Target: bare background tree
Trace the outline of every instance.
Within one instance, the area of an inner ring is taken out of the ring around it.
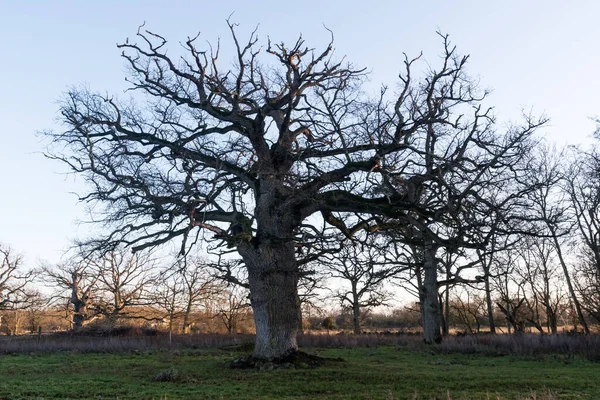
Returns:
[[[26,285],[30,283],[34,277],[33,271],[23,271],[23,258],[8,247],[0,245],[0,310],[17,307],[22,303],[27,301],[27,296],[24,296]]]
[[[140,317],[140,307],[151,304],[150,289],[156,279],[155,272],[155,265],[156,261],[150,252],[139,252],[132,254],[126,249],[115,249],[93,259],[94,275],[98,277],[98,281],[101,298],[100,306],[104,314],[115,323],[121,318]]]
[[[384,285],[392,277],[397,274],[397,268],[393,265],[386,265],[383,254],[385,250],[380,247],[381,243],[377,244],[375,238],[370,237],[364,242],[356,241],[347,241],[343,246],[341,251],[331,256],[324,262],[327,269],[333,278],[339,278],[342,282],[342,289],[338,289],[336,296],[339,300],[342,308],[347,307],[351,310],[353,321],[353,330],[355,334],[361,334],[361,314],[372,308],[384,305],[391,299],[391,293],[387,291]]]
[[[95,267],[93,261],[85,259],[80,253],[72,257],[64,263],[54,266],[44,265],[41,270],[41,276],[48,287],[52,287],[55,291],[50,300],[52,302],[57,301],[66,308],[67,312],[72,316],[72,329],[76,331],[82,328],[84,324],[93,321],[101,314],[98,282],[99,276],[99,272]]]

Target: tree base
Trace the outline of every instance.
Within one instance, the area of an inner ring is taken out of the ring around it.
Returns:
[[[229,367],[235,369],[258,369],[262,371],[266,371],[278,369],[298,369],[317,368],[332,363],[343,362],[344,360],[340,358],[329,358],[317,356],[300,351],[294,351],[288,355],[280,358],[269,360],[255,358],[251,355],[247,356],[243,356],[236,359],[229,363]]]

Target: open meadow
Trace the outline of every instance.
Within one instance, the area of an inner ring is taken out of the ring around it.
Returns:
[[[269,364],[254,369],[232,369],[231,361],[249,353],[250,346],[246,336],[175,336],[170,344],[168,337],[64,338],[34,337],[0,341],[0,399],[280,399],[596,399],[600,398],[600,369],[597,362],[599,337],[541,337],[534,335],[512,338],[506,336],[450,338],[438,346],[423,346],[417,337],[373,335],[353,336],[304,336],[299,339],[305,352],[333,359],[318,367],[302,362],[275,369]],[[66,347],[70,341],[72,350]]]

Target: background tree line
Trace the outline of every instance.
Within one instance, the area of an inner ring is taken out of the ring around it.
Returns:
[[[558,150],[540,142],[535,145],[528,169],[522,177],[533,189],[527,194],[530,208],[520,218],[519,228],[513,231],[489,228],[490,243],[484,248],[463,248],[436,252],[440,332],[445,335],[453,329],[467,333],[493,332],[519,333],[527,329],[543,333],[557,333],[560,329],[588,332],[600,324],[599,269],[597,260],[599,231],[597,202],[600,198],[600,186],[595,185],[600,165],[596,146]],[[241,260],[231,259],[170,256],[159,257],[148,251],[133,253],[122,246],[106,253],[88,252],[82,247],[60,264],[26,269],[20,256],[4,245],[0,272],[2,297],[0,308],[1,325],[4,333],[35,332],[44,324],[46,331],[70,329],[76,331],[95,323],[106,329],[126,325],[153,327],[178,333],[254,331],[248,287]],[[393,227],[373,232],[358,231],[350,237],[333,234],[319,250],[296,250],[317,253],[318,257],[307,263],[299,286],[303,313],[303,329],[345,329],[353,332],[391,330],[411,332],[423,331],[423,310],[422,294],[425,274],[418,247],[403,238]],[[398,308],[397,296],[407,299],[407,293],[415,298],[413,303]],[[395,304],[397,308],[381,308],[389,304]]]

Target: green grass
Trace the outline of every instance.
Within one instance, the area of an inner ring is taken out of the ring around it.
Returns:
[[[262,372],[257,370],[233,370],[226,367],[226,362],[243,353],[221,350],[192,350],[113,354],[83,354],[66,352],[44,355],[0,355],[0,399],[34,398],[39,399],[184,399],[277,399],[281,398],[304,399],[446,399],[448,391],[453,399],[511,399],[551,390],[558,399],[600,399],[600,365],[582,359],[548,355],[534,359],[513,356],[489,357],[480,355],[442,354],[427,350],[387,347],[374,348],[307,350],[322,356],[344,358],[345,362],[335,363],[316,369],[279,370]],[[158,374],[168,372],[172,367],[177,374],[177,380],[170,382],[154,381]]]

